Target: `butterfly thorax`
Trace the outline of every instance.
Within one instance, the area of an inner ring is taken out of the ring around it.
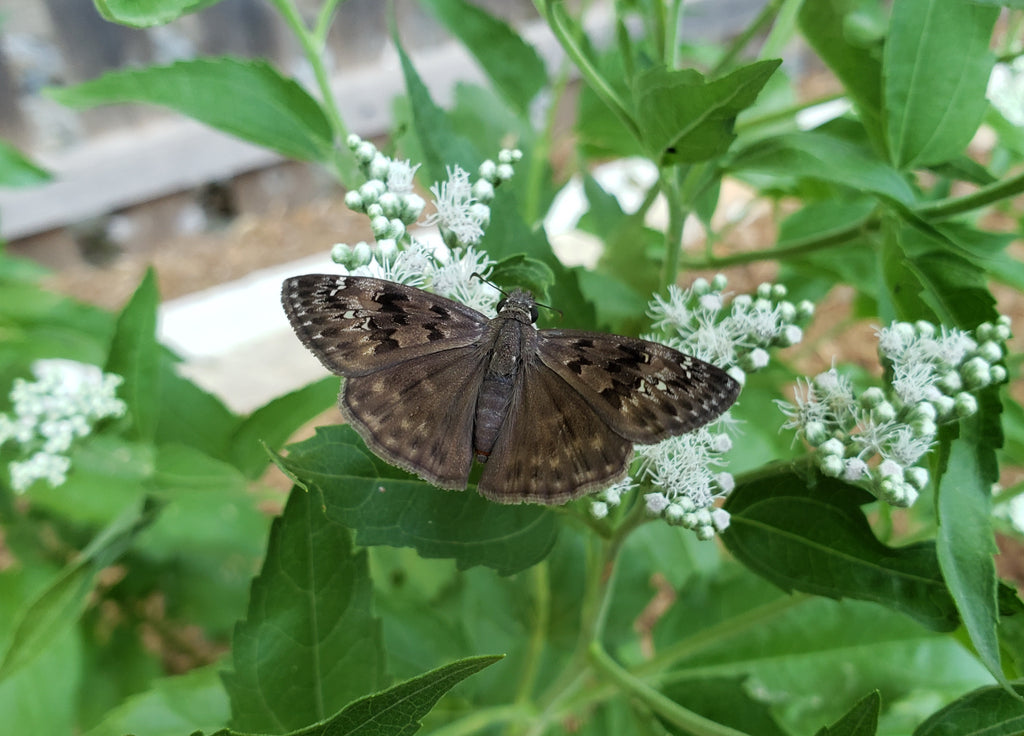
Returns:
[[[535,354],[537,335],[532,323],[536,318],[536,307],[532,296],[526,292],[517,290],[499,304],[499,314],[489,323],[484,344],[488,346],[490,353],[486,370],[477,400],[474,427],[474,452],[479,462],[486,462],[512,405],[517,387],[520,383],[522,370],[522,356]]]

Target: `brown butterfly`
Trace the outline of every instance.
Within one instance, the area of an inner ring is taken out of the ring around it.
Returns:
[[[493,320],[465,305],[413,287],[373,278],[329,275],[303,275],[283,282],[282,304],[298,337],[330,371],[345,377],[338,401],[344,416],[377,455],[441,488],[465,490],[474,458],[485,464],[476,489],[496,502],[560,504],[613,483],[625,476],[635,443],[648,444],[691,431],[721,415],[735,401],[740,385],[723,370],[655,342],[594,332],[536,329],[537,308],[531,294],[517,289],[500,302]]]

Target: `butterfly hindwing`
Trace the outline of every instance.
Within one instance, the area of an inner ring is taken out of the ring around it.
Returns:
[[[282,304],[294,330],[301,340],[328,369],[343,376],[364,375],[385,366],[434,352],[473,344],[478,341],[488,322],[485,316],[462,304],[406,285],[365,277],[313,274],[286,279],[282,291]]]
[[[579,394],[538,360],[524,357],[523,372],[507,417],[478,484],[478,491],[490,499],[504,503],[529,503],[560,504],[623,478],[632,454],[632,443],[612,431]]]
[[[662,345],[644,340],[606,334],[567,330],[544,330],[539,332],[538,353],[540,360],[583,397],[590,406],[616,433],[633,442],[649,444],[690,431],[714,419],[733,403],[740,385],[721,369]]]
[[[441,488],[465,489],[473,459],[472,435],[477,396],[482,379],[485,355],[476,347],[470,346],[435,352],[383,368],[370,374],[346,379],[341,390],[340,403],[344,416],[374,452],[395,465],[414,473]]]

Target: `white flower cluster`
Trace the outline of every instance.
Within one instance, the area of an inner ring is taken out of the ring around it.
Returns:
[[[822,473],[860,484],[892,506],[910,507],[929,480],[929,471],[918,463],[932,447],[939,425],[977,412],[977,399],[970,393],[1006,380],[1006,368],[996,363],[1004,356],[1004,344],[1010,335],[1009,318],[1001,317],[995,324],[985,323],[972,333],[937,327],[924,321],[913,324],[901,322],[877,330],[880,357],[891,375],[888,395],[881,388],[871,387],[856,396],[849,380],[833,369],[797,383],[794,404],[783,401],[776,402],[789,419],[782,427],[795,429],[815,451],[815,460]]]
[[[746,374],[764,368],[769,362],[768,347],[788,347],[799,342],[803,336],[802,325],[807,323],[814,314],[814,305],[807,300],[796,305],[785,299],[787,292],[783,285],[764,283],[759,285],[754,295],[742,294],[735,296],[727,307],[724,292],[727,281],[724,275],[718,274],[712,280],[698,279],[686,291],[670,285],[668,299],[656,295],[648,313],[655,321],[653,326],[661,332],[646,336],[718,366],[729,366],[730,375],[742,383]]]
[[[507,149],[499,152],[498,163],[487,160],[479,168],[477,181],[470,182],[469,174],[457,166],[448,168],[448,181],[433,185],[435,213],[424,220],[423,225],[438,225],[446,247],[432,250],[411,235],[408,228],[422,213],[426,202],[411,190],[416,168],[407,161],[395,161],[380,153],[373,144],[353,135],[347,141],[368,181],[345,195],[346,206],[369,216],[376,243],[335,244],[331,258],[353,275],[376,277],[423,288],[461,302],[492,316],[501,293],[480,278],[488,276],[494,264],[485,253],[476,249],[490,220],[490,205],[497,185],[513,177],[515,164],[523,157],[521,151]]]
[[[789,347],[802,339],[801,325],[811,318],[814,309],[810,301],[795,305],[785,300],[786,290],[782,285],[761,284],[754,295],[737,295],[727,307],[724,296],[725,276],[717,275],[709,282],[699,278],[686,291],[671,285],[668,298],[655,296],[648,309],[658,333],[644,336],[727,369],[741,383],[747,373],[764,367],[768,362],[768,347]],[[684,435],[673,437],[655,445],[639,446],[637,452],[640,462],[636,478],[655,488],[643,496],[649,513],[694,531],[700,539],[709,539],[729,526],[729,513],[714,504],[734,490],[734,476],[721,469],[725,464],[724,456],[733,446],[727,429],[731,421],[728,413],[715,422]],[[632,481],[624,481],[598,494],[590,512],[600,519],[619,503],[620,497],[636,484]]]
[[[45,479],[53,488],[63,484],[70,466],[70,459],[66,454],[75,439],[87,436],[100,419],[124,415],[127,406],[114,394],[124,379],[114,374],[105,374],[95,366],[69,360],[54,359],[37,361],[31,366],[36,382],[16,379],[9,395],[13,407],[12,414],[0,413],[0,447],[10,441],[20,446],[20,456],[27,459],[12,461],[9,467],[12,488],[18,492],[23,492],[38,479]]]

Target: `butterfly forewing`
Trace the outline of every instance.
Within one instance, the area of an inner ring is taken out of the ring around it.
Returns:
[[[739,392],[739,384],[721,369],[662,345],[648,341],[612,335],[568,330],[546,330],[539,333],[538,351],[540,360],[583,397],[601,419],[620,435],[636,443],[649,444],[690,431],[716,418],[732,404]]]
[[[559,504],[609,484],[624,477],[632,451],[632,443],[613,432],[575,391],[569,390],[564,381],[534,358],[525,360],[520,386],[498,440],[480,478],[478,490],[487,497],[501,502]]]
[[[409,286],[373,278],[326,275],[305,275],[285,280],[282,292],[282,304],[296,334],[329,370],[344,376],[362,375],[386,366],[438,351],[473,344],[478,341],[488,321],[483,315],[459,303]]]

